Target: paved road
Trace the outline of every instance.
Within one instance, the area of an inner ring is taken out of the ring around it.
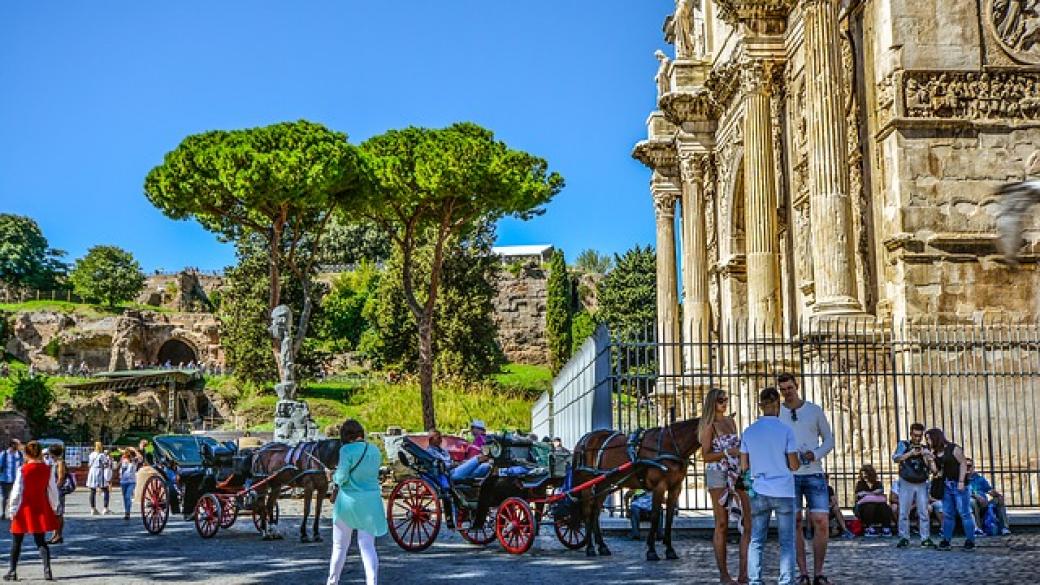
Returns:
[[[294,539],[272,542],[261,542],[247,518],[207,542],[198,537],[191,524],[174,517],[161,536],[146,536],[138,516],[125,523],[121,516],[89,517],[86,513],[86,494],[78,491],[69,497],[69,523],[65,544],[54,547],[56,578],[84,585],[108,585],[128,583],[218,583],[222,585],[277,583],[307,585],[324,583],[331,544],[328,528],[324,528],[325,543],[303,545]],[[615,553],[613,557],[588,559],[581,553],[567,552],[550,536],[541,537],[531,552],[522,556],[506,555],[496,544],[479,550],[450,533],[424,553],[406,554],[387,538],[380,539],[381,583],[396,585],[469,583],[514,585],[585,584],[608,585],[717,582],[710,542],[704,536],[683,535],[676,544],[682,560],[649,564],[643,561],[643,546],[615,535],[609,539]],[[918,549],[896,550],[893,539],[832,541],[828,563],[829,574],[836,583],[884,585],[942,583],[940,575],[958,574],[957,583],[1029,583],[1035,581],[1035,564],[1040,557],[1040,533],[1025,533],[1007,537],[982,539],[977,552],[939,552]],[[28,544],[19,573],[24,582],[40,578],[41,569],[32,545]],[[356,554],[351,554],[342,583],[364,583]],[[298,518],[293,518],[294,504],[283,506],[282,530],[288,533],[298,530]],[[771,543],[767,560],[768,575],[776,575],[776,542]],[[735,565],[735,550],[730,551]]]

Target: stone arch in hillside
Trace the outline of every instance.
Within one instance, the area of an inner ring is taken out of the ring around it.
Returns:
[[[182,363],[186,364],[191,362],[198,363],[199,359],[199,355],[197,349],[189,342],[181,338],[174,337],[165,341],[159,348],[157,352],[155,362],[160,365],[167,363],[167,361],[175,366]]]

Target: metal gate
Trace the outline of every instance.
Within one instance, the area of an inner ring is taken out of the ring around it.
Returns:
[[[1040,329],[1035,325],[952,326],[879,326],[873,319],[805,322],[795,336],[780,338],[738,326],[714,332],[706,339],[693,338],[667,347],[658,344],[653,326],[606,335],[600,347],[572,359],[571,370],[592,371],[585,379],[557,379],[556,393],[583,394],[575,385],[610,388],[613,429],[647,428],[699,415],[705,392],[715,385],[729,390],[737,425],[743,429],[757,418],[757,391],[774,384],[777,374],[787,371],[797,377],[803,397],[823,407],[835,433],[836,449],[823,461],[842,506],[852,506],[855,480],[862,464],[873,464],[889,488],[898,470],[890,458],[898,440],[906,437],[913,421],[944,429],[949,439],[962,445],[977,467],[1006,498],[1009,507],[1040,506],[1040,410],[1036,404],[1040,377]],[[681,503],[684,509],[710,510],[700,457],[695,459]],[[661,371],[657,364],[672,362],[658,358],[666,351],[683,357],[684,371]],[[567,430],[574,437],[593,429],[587,425]],[[610,360],[593,361],[606,350]],[[571,413],[569,420],[589,420]]]

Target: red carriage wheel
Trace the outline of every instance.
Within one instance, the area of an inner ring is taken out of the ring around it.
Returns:
[[[467,541],[474,545],[484,546],[492,542],[496,537],[494,523],[495,511],[492,509],[487,512],[483,526],[464,529],[459,528],[459,534]],[[464,507],[460,507],[456,516],[456,527],[460,526],[465,522],[469,521],[473,515],[471,509]]]
[[[231,527],[236,522],[239,512],[237,504],[232,498],[226,498],[221,500],[220,528],[227,529]]]
[[[387,519],[391,536],[402,549],[411,552],[423,551],[433,544],[440,529],[442,512],[440,500],[434,488],[424,480],[416,478],[409,478],[397,484],[389,496],[387,508]]]
[[[211,538],[216,534],[219,528],[221,520],[221,505],[217,497],[212,494],[206,494],[201,497],[195,506],[194,523],[197,531],[202,538]]]
[[[261,513],[264,511],[255,503],[251,510],[252,519],[255,527],[259,532],[263,532],[261,525]],[[278,501],[276,501],[274,505],[273,514],[273,524],[278,524],[280,513]]]
[[[499,506],[496,516],[496,534],[500,543],[506,551],[512,554],[522,554],[528,551],[533,544],[537,533],[537,521],[528,503],[518,497],[509,497]]]
[[[554,531],[559,541],[567,548],[571,550],[576,550],[585,546],[587,542],[587,535],[584,523],[580,521],[575,522],[569,517],[554,518]]]
[[[169,502],[167,486],[163,478],[154,475],[146,481],[142,491],[141,508],[142,521],[147,532],[151,534],[158,534],[162,532],[168,520],[169,514]]]

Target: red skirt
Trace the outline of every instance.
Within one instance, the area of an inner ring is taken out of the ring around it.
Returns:
[[[48,503],[41,506],[28,506],[24,502],[11,521],[10,530],[11,534],[33,534],[49,532],[57,529],[59,523],[56,515]]]

